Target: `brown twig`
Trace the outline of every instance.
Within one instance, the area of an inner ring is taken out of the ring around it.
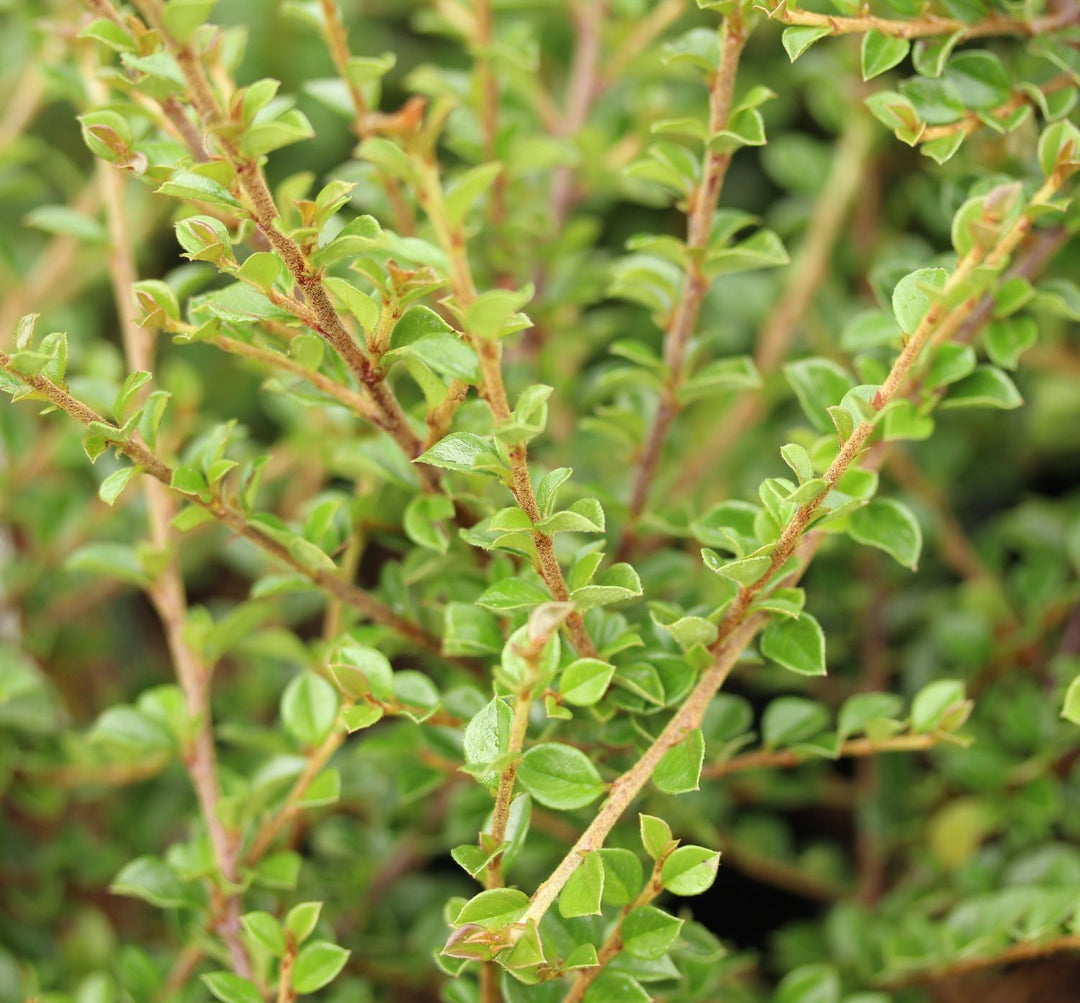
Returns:
[[[216,863],[227,886],[238,886],[238,835],[225,827],[218,814],[219,787],[210,703],[210,668],[186,637],[187,597],[171,524],[175,511],[174,499],[165,483],[147,479],[143,484],[153,547],[167,556],[163,567],[145,590],[161,621],[176,676],[185,695],[188,714],[196,729],[182,753],[213,848]],[[132,292],[137,276],[124,200],[125,188],[123,177],[103,160],[97,166],[109,237],[108,266],[118,315],[126,362],[131,371],[152,371],[155,343],[152,333],[137,326]],[[251,964],[240,936],[240,897],[235,892],[213,889],[220,902],[218,930],[228,950],[237,975],[251,977]],[[96,82],[91,68],[86,77],[90,91],[99,104],[107,95],[105,88]]]
[[[636,524],[643,511],[669,430],[681,408],[678,398],[687,350],[709,284],[699,261],[710,239],[712,223],[732,153],[705,150],[701,181],[691,200],[686,240],[688,255],[682,293],[665,329],[664,358],[667,374],[655,415],[634,469],[628,515],[620,555],[628,553],[636,538]],[[725,18],[722,32],[721,61],[710,85],[708,134],[715,135],[726,128],[731,110],[739,61],[747,36],[747,29],[736,13]]]
[[[838,143],[828,178],[810,214],[804,238],[796,252],[781,295],[762,324],[755,341],[754,362],[762,377],[773,373],[783,360],[829,265],[829,260],[861,185],[873,135],[865,116],[853,112]],[[723,418],[698,445],[683,467],[677,485],[677,491],[689,491],[703,478],[719,470],[732,447],[761,415],[764,406],[759,392],[748,391],[739,395]]]
[[[768,12],[769,17],[783,24],[824,28],[834,35],[875,31],[888,36],[915,39],[959,33],[961,40],[1002,35],[1013,35],[1029,37],[1061,30],[1080,21],[1080,7],[1073,3],[1066,4],[1056,13],[1030,19],[993,14],[981,20],[969,23],[958,19],[930,15],[904,20],[892,20],[870,15],[850,17],[837,16],[787,8],[786,0],[782,0],[778,6]]]
[[[717,779],[749,771],[796,767],[810,761],[819,761],[820,757],[795,750],[766,750],[738,755],[720,763],[706,765],[702,771],[702,778]],[[849,740],[842,743],[834,759],[870,757],[889,752],[920,751],[929,749],[940,743],[940,737],[934,734],[915,734],[894,736],[876,741],[866,738]]]

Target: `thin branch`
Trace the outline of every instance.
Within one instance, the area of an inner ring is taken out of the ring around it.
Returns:
[[[1000,267],[1031,230],[1032,219],[1026,213],[1000,237],[988,255],[978,245],[962,259],[943,289],[944,300],[932,305],[901,351],[884,382],[870,404],[877,412],[908,392],[913,369],[928,345],[943,343],[955,337],[979,305],[979,300],[968,298],[949,311],[942,304],[951,292],[961,289],[979,266]],[[713,647],[721,650],[728,632],[735,630],[748,613],[751,603],[763,590],[780,568],[792,555],[826,497],[867,446],[876,426],[873,421],[862,420],[854,429],[823,476],[824,486],[814,498],[800,507],[784,529],[772,553],[769,567],[755,582],[741,587],[720,625],[719,636]],[[1061,183],[1061,178],[1054,174],[1041,187],[1030,202],[1035,205],[1051,198]]]
[[[574,138],[582,129],[599,88],[598,78],[601,32],[606,6],[604,0],[585,0],[582,10],[576,16],[577,40],[569,78],[567,82],[563,110],[557,125],[556,134],[565,138]],[[574,201],[574,168],[565,165],[557,168],[553,175],[549,202],[553,228],[556,233],[560,231],[568,216]]]
[[[440,243],[449,258],[451,286],[458,309],[464,315],[477,296],[464,234],[460,225],[451,225],[448,219],[437,164],[430,158],[422,168],[420,197]],[[478,355],[481,378],[481,394],[486,402],[497,427],[511,421],[511,412],[502,373],[501,343],[497,340],[475,336],[466,331],[466,337]],[[526,443],[520,443],[507,449],[511,477],[510,488],[518,504],[534,525],[542,519],[530,476]],[[553,599],[558,602],[570,602],[570,594],[557,557],[552,536],[534,528],[531,535],[537,552],[536,566]],[[596,649],[588,635],[581,612],[574,610],[566,619],[567,632],[578,653],[583,656],[595,656]]]
[[[166,484],[148,479],[142,483],[153,547],[167,556],[163,566],[146,590],[164,630],[175,673],[186,698],[188,714],[196,729],[183,755],[209,836],[218,869],[228,886],[237,887],[240,878],[237,863],[238,837],[221,822],[217,809],[220,793],[210,703],[210,668],[186,637],[188,603],[171,521],[175,513],[175,502]],[[150,331],[138,327],[132,291],[138,276],[132,251],[133,237],[127,219],[124,178],[105,161],[97,161],[97,175],[103,198],[109,240],[108,265],[127,367],[131,371],[152,371],[156,341]],[[220,896],[220,919],[216,926],[228,950],[236,973],[249,978],[253,971],[240,934],[240,895],[214,888],[215,897]],[[85,74],[89,90],[98,105],[107,99],[107,89],[96,80],[91,66]]]
[[[342,579],[337,573],[303,564],[284,546],[247,521],[242,512],[220,497],[204,498],[175,489],[186,500],[203,508],[228,528],[298,574],[308,579],[330,595],[355,608],[374,622],[389,628],[420,649],[436,655],[441,654],[441,641],[414,622],[401,616],[359,587]],[[114,428],[117,435],[107,437],[110,443],[145,472],[166,486],[172,486],[173,469],[137,439],[122,440],[119,429],[62,388],[39,374],[31,376],[18,372],[10,355],[0,350],[0,367],[73,418],[87,426],[94,422]],[[471,662],[453,658],[444,659],[469,671],[475,670]]]
[[[591,985],[607,966],[624,949],[623,926],[628,915],[634,910],[647,905],[660,895],[663,890],[663,883],[661,875],[664,857],[660,857],[655,861],[649,880],[643,889],[633,900],[623,907],[614,925],[597,954],[597,965],[582,969],[577,975],[570,989],[564,997],[562,1003],[581,1003]]]
[[[830,762],[835,759],[870,757],[889,752],[920,751],[932,748],[943,740],[935,734],[915,734],[894,736],[876,741],[866,738],[848,740],[841,745],[835,756],[827,759],[797,750],[760,750],[735,756],[720,763],[705,765],[700,776],[709,779],[718,779],[728,776],[749,771],[793,768],[810,761]]]
[[[1043,958],[1059,953],[1080,951],[1080,934],[1073,933],[1044,940],[1025,941],[1013,945],[997,954],[966,958],[941,966],[882,981],[878,984],[886,988],[903,988],[938,982],[967,975],[977,971]]]
[[[707,150],[704,155],[701,181],[691,200],[687,233],[687,265],[681,297],[667,324],[664,339],[664,362],[667,369],[667,378],[661,390],[657,410],[634,469],[627,522],[620,553],[625,555],[636,539],[636,524],[643,512],[668,433],[681,408],[678,398],[687,349],[709,284],[699,261],[710,239],[712,224],[726,173],[733,153]],[[722,31],[721,60],[710,87],[708,135],[714,135],[726,128],[731,110],[739,61],[748,33],[739,16],[735,14],[725,18]]]
[[[931,15],[905,20],[892,20],[870,15],[851,17],[844,17],[787,8],[786,2],[782,2],[768,13],[769,17],[784,24],[824,28],[834,35],[849,34],[862,34],[873,30],[885,35],[910,39],[947,35],[959,33],[961,41],[990,36],[1009,35],[1029,37],[1059,31],[1080,21],[1080,6],[1070,2],[1056,13],[1030,19],[1003,16],[995,14],[974,23]]]
[[[579,866],[585,853],[602,848],[607,836],[651,777],[657,765],[669,749],[678,744],[699,725],[713,697],[730,674],[740,654],[765,624],[765,617],[758,615],[750,617],[731,634],[723,650],[718,653],[714,662],[703,674],[690,695],[634,766],[611,783],[607,797],[593,820],[549,877],[537,888],[526,911],[520,919],[521,928],[530,921],[539,922],[554,902],[570,877]]]
[[[698,726],[712,698],[733,668],[738,657],[765,623],[766,617],[751,611],[752,602],[787,561],[799,551],[803,567],[811,560],[823,534],[807,531],[812,518],[830,490],[862,454],[875,426],[864,420],[855,429],[824,476],[825,486],[816,498],[799,508],[784,530],[774,550],[769,570],[753,583],[741,588],[721,623],[718,638],[709,649],[714,659],[680,709],[635,765],[613,782],[608,797],[593,821],[549,877],[537,889],[519,923],[511,929],[511,937],[518,936],[529,921],[539,922],[581,862],[581,854],[598,848],[649,779],[663,755]],[[945,330],[954,336],[975,307],[975,301],[967,300],[948,312],[939,303],[932,306],[903,349],[874,400],[874,407],[879,410],[903,391],[911,371],[932,337]],[[981,262],[991,266],[1002,264],[1031,229],[1031,218],[1024,214],[1000,239],[988,256],[973,252],[962,260],[943,290],[943,301],[947,300],[949,291],[963,284]],[[1055,173],[1032,198],[1033,205],[1049,199],[1062,181]]]
[[[253,219],[259,230],[281,257],[311,310],[309,325],[333,347],[372,399],[380,415],[379,425],[390,435],[409,459],[415,459],[423,450],[422,442],[414,431],[382,372],[364,353],[344,324],[332,303],[319,271],[310,266],[300,245],[277,227],[279,213],[258,160],[245,154],[229,135],[214,133],[219,150],[233,168]],[[160,0],[136,0],[135,5],[154,29],[159,32],[174,56],[188,86],[189,97],[205,129],[212,132],[226,117],[212,89],[201,60],[189,44],[177,42],[164,25]],[[428,489],[436,489],[438,479],[431,467],[417,466],[418,475]]]
[[[362,92],[353,79],[349,71],[349,64],[352,58],[348,43],[347,33],[342,20],[337,0],[321,0],[324,27],[323,34],[337,73],[347,87],[354,111],[352,126],[354,134],[361,141],[376,133],[374,126],[379,119],[368,107]],[[397,179],[377,168],[376,176],[386,193],[394,212],[396,229],[403,235],[411,235],[415,228],[415,220]]]
[[[829,175],[809,217],[804,237],[794,257],[783,292],[762,324],[755,341],[754,362],[764,377],[775,371],[786,355],[796,332],[826,273],[833,250],[863,181],[865,164],[871,147],[873,134],[865,115],[853,112],[837,145]],[[716,472],[723,464],[730,450],[761,415],[763,407],[760,393],[748,391],[738,396],[725,416],[686,460],[677,483],[676,491],[690,490],[703,477]]]

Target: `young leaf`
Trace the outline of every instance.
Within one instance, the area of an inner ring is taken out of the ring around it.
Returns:
[[[664,888],[676,895],[687,896],[701,894],[711,886],[716,876],[720,860],[720,854],[700,846],[682,846],[674,850],[665,861],[661,870],[661,878]]]
[[[908,508],[896,500],[879,498],[856,510],[849,518],[848,533],[857,542],[876,547],[890,554],[899,564],[916,571],[922,544],[922,534],[920,525]]]
[[[700,789],[700,775],[704,759],[705,747],[704,737],[700,728],[696,728],[681,742],[667,751],[656,767],[653,776],[653,782],[659,790],[669,794],[678,794]]]
[[[334,980],[344,967],[352,952],[328,941],[314,941],[301,948],[295,960],[291,984],[297,993],[304,994],[316,992]]]
[[[558,810],[570,810],[588,805],[603,793],[604,785],[596,768],[583,752],[570,746],[553,743],[544,743],[531,747],[523,757],[518,772],[518,779],[534,799],[547,807]]]
[[[604,869],[601,856],[593,851],[585,854],[580,865],[570,876],[559,897],[559,913],[566,918],[601,914],[601,902],[604,886]]]
[[[864,34],[861,46],[861,67],[863,80],[867,81],[891,69],[904,60],[910,50],[911,42],[901,37],[882,34],[874,29]]]
[[[824,633],[816,619],[804,611],[797,619],[788,619],[773,620],[763,633],[760,644],[762,654],[786,668],[801,675],[818,676],[826,674]]]
[[[652,905],[645,905],[629,911],[623,922],[622,937],[625,952],[631,957],[649,961],[655,961],[663,957],[671,948],[678,937],[684,921],[668,914]]]

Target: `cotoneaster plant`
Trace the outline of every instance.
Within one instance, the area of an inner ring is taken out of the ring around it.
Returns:
[[[441,0],[343,5],[331,0],[18,0],[0,4],[0,390],[0,717],[4,823],[0,839],[0,1002],[83,1003],[444,1000],[448,1003],[863,1003],[1073,999],[1080,945],[1080,352],[1074,172],[1079,168],[1080,6],[1072,0],[833,0],[808,8],[781,0]]]

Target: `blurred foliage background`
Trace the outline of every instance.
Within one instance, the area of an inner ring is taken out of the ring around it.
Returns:
[[[962,679],[975,702],[967,746],[726,776],[663,807],[674,830],[725,853],[716,886],[693,904],[694,949],[729,952],[710,966],[718,987],[694,996],[684,980],[659,984],[660,999],[767,1000],[781,977],[803,965],[835,964],[859,985],[1041,936],[1076,928],[1080,888],[1080,734],[1059,716],[1062,689],[1080,670],[1080,352],[1076,289],[1057,286],[1031,307],[1040,335],[1014,375],[1026,405],[1016,411],[944,411],[930,440],[901,445],[882,472],[883,483],[914,510],[928,539],[916,577],[877,552],[838,538],[822,551],[803,583],[828,637],[829,678],[805,681],[774,667],[737,673],[728,689],[751,714],[743,735],[777,695],[809,696],[833,710],[858,689],[892,690],[906,699],[935,678]],[[101,577],[87,543],[139,539],[142,504],[134,493],[110,508],[95,493],[112,460],[88,466],[75,427],[22,406],[0,408],[0,788],[0,1000],[90,1003],[161,998],[177,942],[201,943],[192,915],[109,894],[107,887],[125,862],[191,836],[192,800],[181,763],[94,749],[86,733],[107,709],[171,679],[167,649],[149,603],[122,573]],[[475,240],[474,267],[520,284],[543,273],[542,293],[529,309],[545,340],[507,353],[510,396],[535,381],[555,385],[548,431],[531,456],[543,468],[572,462],[576,481],[619,519],[653,391],[607,349],[619,338],[661,349],[662,334],[645,309],[608,294],[628,237],[643,232],[681,234],[685,215],[623,168],[643,150],[655,120],[704,115],[706,95],[695,77],[665,63],[660,41],[634,56],[602,90],[576,143],[576,204],[564,224],[552,220],[546,192],[560,159],[527,101],[531,76],[559,94],[574,47],[573,24],[561,2],[496,4],[500,38],[521,60],[503,59],[502,158],[512,166],[508,221],[494,240]],[[885,303],[898,278],[948,252],[951,217],[976,186],[1026,172],[1038,132],[1034,119],[1005,136],[982,129],[942,166],[897,141],[864,110],[857,38],[825,39],[792,65],[780,43],[781,26],[763,23],[752,37],[740,68],[740,89],[765,83],[777,96],[762,108],[769,144],[739,151],[724,187],[723,205],[757,215],[797,255],[820,208],[846,183],[848,206],[807,305],[794,320],[795,353],[847,359],[842,333],[860,311]],[[460,739],[397,722],[345,745],[335,761],[343,777],[340,802],[299,821],[287,841],[305,860],[294,900],[318,899],[352,962],[328,999],[464,999],[433,961],[447,934],[443,903],[472,885],[448,851],[471,838],[491,799],[483,788],[424,765]],[[73,4],[0,0],[0,340],[9,341],[21,314],[41,312],[40,329],[69,332],[74,389],[92,398],[124,374],[93,160],[80,137],[87,44],[73,38],[84,15]],[[231,623],[213,693],[225,797],[287,743],[276,727],[280,695],[321,631],[321,600],[311,592],[248,602],[251,579],[266,570],[248,546],[211,532],[187,537],[182,556],[191,600]],[[361,489],[381,459],[335,414],[263,386],[267,373],[206,346],[161,338],[157,382],[173,394],[173,421],[192,433],[235,418],[245,430],[239,453],[273,452],[268,487],[281,518],[302,521],[322,492]],[[325,47],[295,5],[268,0],[220,0],[214,20],[245,29],[236,79],[278,78],[312,122],[315,136],[272,155],[267,174],[280,187],[302,174],[358,181],[351,208],[393,223],[345,121],[317,83],[334,75]],[[766,372],[756,419],[720,451],[732,397],[703,396],[680,418],[656,489],[656,526],[685,526],[685,507],[753,496],[761,479],[780,472],[777,448],[804,419],[781,372]],[[421,2],[342,2],[354,53],[397,55],[383,85],[382,108],[398,109],[413,92],[467,86],[473,60]],[[718,278],[706,296],[693,353],[702,360],[751,352],[791,273],[786,267]],[[140,278],[183,277],[171,201],[135,184],[127,187]],[[361,510],[367,541],[358,579],[390,589],[411,570],[399,530],[400,496],[378,488]],[[675,537],[636,562],[649,599],[704,603],[698,545]],[[1010,1001],[1070,999],[1076,972],[1061,957],[1010,969]],[[533,888],[569,844],[566,824],[535,825],[514,880]],[[604,25],[605,51],[614,52],[659,5],[643,0],[611,0]],[[441,155],[448,170],[476,160],[477,118],[467,107],[451,119]],[[903,999],[994,999],[975,974],[901,990]],[[687,2],[669,18],[662,40],[716,21]],[[1011,887],[1046,892],[1021,915],[993,896]],[[1057,253],[1046,276],[1075,276],[1080,252],[1073,240]],[[266,887],[250,893],[248,907],[275,909],[279,892]],[[995,39],[1020,74],[1037,57]],[[191,979],[180,998],[206,999],[206,989]],[[649,624],[641,602],[625,616]],[[401,651],[396,668],[421,664]]]

